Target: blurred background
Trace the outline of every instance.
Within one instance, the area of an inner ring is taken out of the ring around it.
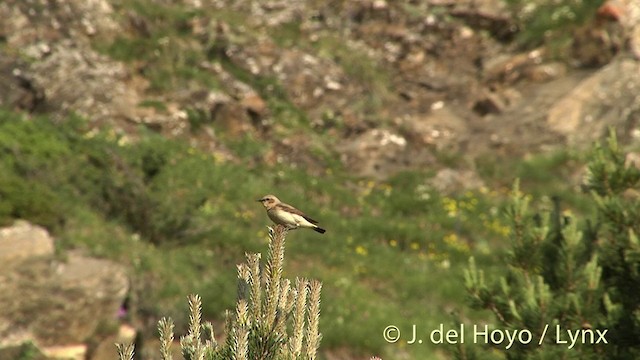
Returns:
[[[257,199],[270,192],[320,221],[327,234],[296,230],[287,237],[284,277],[309,277],[323,281],[320,359],[441,359],[464,358],[455,346],[425,344],[387,343],[381,333],[391,324],[410,334],[412,325],[431,331],[441,324],[496,324],[495,312],[470,306],[464,274],[471,256],[488,277],[505,273],[512,224],[505,215],[513,182],[519,177],[521,191],[560,218],[593,214],[592,201],[581,188],[594,143],[606,137],[610,127],[635,162],[640,146],[640,5],[633,1],[526,0],[318,1],[186,0],[4,0],[0,1],[0,224],[0,339],[2,359],[77,358],[95,360],[116,359],[114,342],[135,338],[138,359],[157,359],[157,320],[167,315],[176,322],[176,340],[187,330],[187,294],[196,293],[203,297],[203,315],[223,337],[224,311],[235,307],[237,281],[236,266],[251,252],[266,253],[268,219]],[[486,347],[479,358],[505,358],[509,355]]]

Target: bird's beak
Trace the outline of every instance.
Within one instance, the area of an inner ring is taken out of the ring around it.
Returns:
[[[258,202],[262,202],[264,200],[262,199],[257,199],[256,201]]]

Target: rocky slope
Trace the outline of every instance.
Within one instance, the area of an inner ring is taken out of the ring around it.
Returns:
[[[630,1],[608,2],[601,15],[575,31],[569,63],[553,60],[558,57],[543,48],[519,53],[513,42],[519,24],[500,0],[468,1],[387,2],[383,1],[334,2],[157,1],[158,14],[148,14],[124,1],[9,1],[1,3],[3,50],[0,54],[1,104],[29,112],[46,112],[60,117],[73,112],[88,117],[97,127],[106,124],[133,138],[139,123],[172,136],[183,136],[230,159],[234,157],[214,131],[234,136],[250,135],[271,145],[266,161],[287,160],[309,165],[323,163],[311,150],[317,147],[340,156],[341,162],[358,174],[381,178],[400,170],[417,166],[442,167],[437,158],[444,153],[458,153],[471,160],[482,154],[525,154],[548,147],[588,143],[601,136],[605,127],[613,125],[628,139],[637,137],[635,114],[639,106],[633,90],[637,87],[638,8]],[[216,81],[214,88],[193,79],[174,81],[160,91],[149,76],[154,65],[180,71],[180,67],[194,67]],[[140,48],[141,56],[122,61],[104,51],[104,44],[138,37],[149,39],[157,49]],[[166,26],[182,27],[180,35],[159,37]],[[206,126],[193,129],[192,112],[200,114]],[[571,65],[591,64],[587,71]],[[176,11],[177,20],[162,12]],[[307,128],[316,136],[306,136]]]
[[[29,114],[46,114],[54,121],[62,121],[72,113],[87,118],[95,129],[111,128],[125,141],[135,141],[141,127],[186,140],[229,161],[277,163],[292,162],[320,174],[332,157],[356,175],[380,179],[406,169],[423,168],[439,170],[434,183],[443,192],[482,184],[474,172],[476,160],[482,157],[521,156],[558,147],[589,145],[613,125],[623,142],[640,142],[640,5],[630,0],[607,1],[585,24],[572,27],[567,53],[558,54],[546,47],[524,50],[515,42],[522,22],[501,0],[333,1],[117,0],[3,0],[0,7],[0,105]],[[42,287],[73,283],[67,269],[96,260],[74,255],[56,274],[50,274],[52,247],[48,239],[43,249],[45,261],[31,270],[41,272]],[[259,158],[246,159],[230,144],[245,138],[266,148]],[[25,332],[46,344],[82,341],[78,335],[62,339],[27,326]],[[119,279],[112,293],[123,294],[126,283],[122,270],[100,263]],[[28,286],[27,278],[20,273],[0,275],[16,286]],[[34,296],[21,305],[32,306],[40,301]],[[111,277],[101,273],[84,276],[98,279]],[[76,285],[70,290],[82,292],[88,286]],[[77,331],[94,332],[97,325],[90,321],[91,329]],[[107,301],[111,309],[121,297]],[[29,311],[21,307],[13,315]],[[450,158],[463,159],[451,165]]]

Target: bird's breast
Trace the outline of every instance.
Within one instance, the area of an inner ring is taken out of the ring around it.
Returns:
[[[302,225],[307,223],[302,216],[280,209],[275,209],[271,209],[268,213],[269,217],[276,223],[288,225]]]

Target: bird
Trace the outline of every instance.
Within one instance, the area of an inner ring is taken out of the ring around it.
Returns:
[[[282,225],[290,229],[305,228],[309,228],[321,234],[325,234],[326,230],[318,226],[318,221],[314,220],[298,209],[292,206],[282,202],[275,195],[266,195],[256,201],[262,203],[269,217],[274,223]]]

